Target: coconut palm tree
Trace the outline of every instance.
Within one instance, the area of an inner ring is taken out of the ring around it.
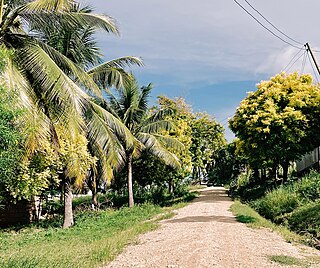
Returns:
[[[103,103],[104,107],[116,116],[125,124],[132,134],[137,140],[136,146],[132,147],[128,147],[126,144],[122,144],[125,150],[125,157],[127,172],[127,183],[129,198],[128,203],[130,208],[134,206],[132,169],[132,164],[133,158],[138,156],[140,151],[145,149],[150,151],[153,154],[163,160],[166,164],[176,168],[180,166],[179,160],[176,155],[170,152],[167,148],[183,149],[183,145],[175,139],[168,136],[161,135],[161,131],[170,129],[173,127],[171,123],[163,118],[166,113],[162,110],[152,114],[148,114],[148,99],[152,88],[151,84],[140,89],[137,80],[133,79],[124,84],[123,89],[118,92],[118,98],[110,93],[109,94],[110,103]]]
[[[133,65],[142,66],[142,62],[139,58],[130,56],[123,57],[104,62],[102,62],[102,56],[95,40],[96,27],[89,25],[80,25],[74,27],[62,17],[57,20],[54,30],[51,25],[43,25],[39,28],[37,24],[31,27],[33,31],[37,33],[46,44],[48,44],[83,69],[101,89],[106,90],[111,87],[122,87],[124,82],[131,79],[131,75],[125,71],[125,68]],[[89,148],[92,154],[98,158],[97,166],[91,168],[89,184],[92,191],[92,200],[93,206],[97,206],[97,181],[109,181],[113,176],[113,171],[121,165],[122,161],[121,152],[122,148],[121,143],[117,142],[117,137],[110,133],[113,143],[113,151],[104,151],[95,139],[89,139]],[[90,14],[94,11],[88,7],[81,8],[76,2],[71,9],[74,12]],[[62,64],[60,67],[65,73],[69,73]],[[98,98],[99,96],[91,92],[91,96]]]
[[[96,72],[91,70],[87,72],[83,69],[83,65],[76,63],[47,42],[40,33],[39,29],[51,25],[51,29],[62,21],[69,27],[86,29],[89,25],[95,29],[102,29],[109,33],[118,34],[117,28],[112,18],[87,12],[81,12],[74,9],[74,1],[60,0],[10,0],[3,0],[0,4],[0,45],[12,51],[9,55],[2,79],[8,88],[14,90],[19,89],[21,103],[26,109],[26,125],[30,131],[26,144],[27,152],[31,156],[40,145],[43,140],[50,139],[58,152],[59,148],[59,140],[55,126],[59,125],[67,129],[71,138],[85,132],[89,138],[95,141],[104,152],[112,152],[117,143],[114,139],[115,135],[123,137],[129,147],[133,145],[133,139],[127,128],[116,118],[96,104],[92,102],[92,95],[101,96],[101,91],[95,79],[105,77],[108,73],[101,70],[106,68],[98,66]],[[73,224],[72,209],[71,203],[72,195],[69,178],[65,183],[65,213],[65,228]],[[78,176],[72,171],[66,171],[66,175],[71,174]],[[122,78],[118,78],[117,84],[121,82]],[[121,154],[112,154],[117,156],[121,159]]]

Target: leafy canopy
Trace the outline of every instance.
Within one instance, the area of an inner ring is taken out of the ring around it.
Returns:
[[[311,150],[314,146],[319,145],[319,139],[317,133],[319,133],[319,124],[318,119],[320,115],[320,94],[319,87],[312,83],[312,77],[309,75],[303,75],[299,76],[297,72],[288,75],[281,73],[270,79],[270,81],[264,81],[257,85],[257,91],[249,93],[247,97],[242,101],[233,118],[229,121],[231,129],[239,139],[239,150],[249,157],[251,164],[261,166],[271,161],[274,164],[282,164],[289,161],[297,159],[305,153]]]

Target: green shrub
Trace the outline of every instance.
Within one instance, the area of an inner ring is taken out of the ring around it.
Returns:
[[[254,202],[252,202],[252,206],[262,215],[271,220],[275,222],[282,222],[284,217],[286,213],[290,213],[299,206],[299,202],[298,195],[294,190],[293,186],[280,186],[279,188],[273,191],[267,193],[266,196]]]
[[[294,231],[303,233],[306,232],[318,239],[320,239],[320,200],[318,200],[318,201],[307,204],[293,211],[288,217],[288,223],[290,228]]]
[[[314,200],[320,199],[320,173],[318,173],[314,171],[311,172],[311,173],[307,175],[300,181],[295,183],[294,186],[296,188],[296,192],[300,195],[303,200],[307,202],[312,201],[316,201]]]

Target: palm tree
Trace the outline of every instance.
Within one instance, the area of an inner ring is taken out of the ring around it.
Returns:
[[[120,88],[127,81],[132,79],[131,75],[125,71],[125,68],[133,65],[142,66],[142,62],[139,58],[130,56],[123,57],[104,62],[102,62],[102,55],[96,43],[95,38],[96,28],[89,25],[78,25],[76,28],[71,26],[64,18],[59,18],[54,29],[49,25],[38,28],[35,26],[31,28],[36,31],[43,41],[58,51],[63,55],[71,60],[86,71],[86,72],[101,89],[106,90],[111,87]],[[105,151],[101,147],[94,139],[89,139],[89,149],[92,154],[98,158],[97,165],[90,170],[89,186],[92,192],[92,204],[95,208],[97,204],[97,187],[98,181],[110,181],[113,176],[113,171],[119,167],[122,163],[121,150],[123,149],[121,143],[119,143],[116,136],[110,133],[111,139],[113,143],[113,150]],[[82,8],[77,4],[72,5],[72,11],[76,12],[89,14],[93,12],[91,8],[87,7]],[[68,70],[64,70],[64,66],[60,66],[67,74]],[[98,99],[99,96],[92,96]],[[90,95],[94,95],[93,91]]]
[[[119,120],[92,102],[92,95],[101,96],[101,92],[97,82],[97,78],[106,77],[108,73],[103,65],[87,72],[82,68],[85,61],[76,63],[58,50],[43,38],[39,29],[57,25],[62,22],[69,27],[85,29],[89,26],[95,29],[102,29],[111,33],[118,34],[117,28],[112,18],[87,12],[78,11],[74,9],[74,1],[62,0],[10,0],[3,0],[0,4],[0,45],[12,51],[7,60],[7,64],[2,79],[11,90],[19,89],[21,104],[27,109],[26,123],[30,132],[26,144],[29,156],[33,154],[43,140],[50,139],[58,152],[59,148],[59,140],[55,126],[59,125],[68,130],[69,135],[73,137],[84,132],[105,152],[113,151],[115,143],[113,140],[115,135],[123,137],[129,147],[134,145],[129,131]],[[72,209],[72,195],[69,178],[65,183],[65,219],[64,228],[73,224]],[[122,77],[118,76],[117,84],[122,82]],[[113,155],[121,157],[118,153]],[[69,170],[66,174],[72,174]]]
[[[176,155],[170,152],[167,148],[172,147],[178,149],[183,148],[183,145],[175,139],[168,136],[161,135],[162,130],[168,130],[174,126],[168,121],[163,119],[166,113],[162,110],[156,113],[149,115],[148,112],[148,99],[152,88],[151,84],[140,89],[136,80],[132,79],[125,84],[122,90],[119,91],[118,98],[110,93],[109,94],[110,103],[104,103],[105,108],[111,112],[121,120],[131,132],[137,141],[134,147],[129,147],[125,144],[123,144],[125,151],[125,158],[127,170],[127,183],[129,199],[128,202],[130,208],[134,206],[133,188],[132,167],[132,162],[134,157],[139,155],[139,151],[146,149],[150,151],[153,155],[157,156],[167,164],[173,167],[180,167],[179,161]]]

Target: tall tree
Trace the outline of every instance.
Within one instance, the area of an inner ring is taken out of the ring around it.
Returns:
[[[239,139],[239,148],[248,157],[251,165],[256,168],[260,168],[271,165],[281,165],[283,169],[283,181],[287,181],[289,162],[297,159],[310,150],[319,145],[319,127],[320,105],[320,94],[319,87],[311,83],[313,78],[309,75],[303,75],[299,76],[298,73],[289,74],[281,73],[272,78],[268,81],[261,82],[257,87],[257,91],[250,93],[241,103],[234,116],[230,121],[230,127]]]
[[[167,178],[169,186],[169,192],[173,193],[175,189],[175,185],[180,182],[191,174],[192,170],[192,154],[190,150],[192,143],[192,122],[195,117],[192,111],[191,106],[187,104],[183,98],[179,98],[171,99],[165,96],[160,96],[158,100],[160,110],[164,109],[165,110],[169,109],[169,110],[173,111],[171,114],[166,116],[166,119],[172,122],[176,127],[167,131],[164,131],[163,135],[170,136],[178,140],[184,145],[183,150],[175,150],[175,148],[170,148],[169,150],[174,153],[178,156],[181,162],[181,169],[174,169],[167,170]]]
[[[170,147],[180,149],[184,146],[180,142],[173,138],[161,134],[162,131],[170,129],[172,125],[169,121],[163,119],[164,111],[162,110],[148,116],[148,99],[152,88],[151,84],[140,89],[135,79],[127,82],[122,90],[118,92],[119,97],[110,94],[110,104],[108,108],[114,115],[118,116],[131,132],[136,139],[136,143],[134,147],[128,147],[125,143],[124,145],[126,156],[127,182],[129,198],[128,203],[130,208],[134,206],[132,169],[132,162],[134,157],[138,155],[139,151],[146,149],[154,155],[157,156],[167,164],[173,167],[180,167],[179,161],[176,155],[170,152],[167,148]]]
[[[224,137],[224,130],[222,126],[216,122],[214,118],[204,113],[197,113],[192,123],[192,144],[190,150],[192,152],[193,174],[193,180],[200,180],[202,177],[207,176],[209,169],[215,164],[215,160],[219,151],[226,145],[226,141]]]
[[[37,24],[32,29],[38,33],[45,42],[83,69],[96,84],[100,88],[108,91],[108,88],[113,87],[119,88],[127,81],[131,79],[131,74],[127,73],[124,68],[134,65],[141,66],[142,62],[139,58],[128,56],[119,58],[104,62],[102,62],[102,55],[99,48],[96,43],[95,36],[97,28],[94,24],[78,25],[74,27],[63,17],[59,17],[53,30],[52,25],[46,25],[39,28]],[[90,177],[88,181],[92,194],[93,205],[97,206],[97,183],[101,181],[108,181],[113,177],[113,172],[122,162],[121,152],[122,148],[115,135],[109,131],[109,143],[112,143],[112,150],[108,149],[107,151],[94,139],[89,139],[89,148],[92,154],[98,157],[97,166],[91,168]],[[71,8],[72,12],[76,12],[86,14],[92,14],[93,10],[88,7],[81,8],[76,2]],[[89,93],[96,98],[100,98],[99,93],[93,92]],[[60,67],[65,73],[70,73],[62,64]]]

